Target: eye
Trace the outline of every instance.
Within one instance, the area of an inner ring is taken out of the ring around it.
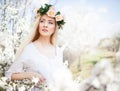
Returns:
[[[53,22],[49,22],[49,24],[53,24]]]
[[[41,20],[40,20],[41,23],[45,21]]]

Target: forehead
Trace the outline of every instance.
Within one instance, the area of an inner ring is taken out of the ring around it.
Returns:
[[[49,16],[45,14],[46,15],[42,15],[41,18],[42,19],[48,20],[55,21],[55,19],[51,17],[49,17]]]

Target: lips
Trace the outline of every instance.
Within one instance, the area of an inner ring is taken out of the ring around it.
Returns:
[[[43,32],[48,32],[48,30],[46,29],[42,29]]]

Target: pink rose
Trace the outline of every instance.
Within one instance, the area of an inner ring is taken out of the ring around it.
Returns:
[[[54,7],[50,7],[48,12],[47,13],[48,16],[51,17],[55,17],[55,11]]]
[[[56,20],[56,21],[60,21],[64,19],[65,18],[61,15],[57,15],[55,16]]]

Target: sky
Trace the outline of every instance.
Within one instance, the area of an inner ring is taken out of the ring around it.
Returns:
[[[109,16],[109,19],[114,22],[116,21],[120,21],[120,0],[88,0],[88,2],[91,6],[98,7],[106,7],[108,9],[108,13],[107,16]],[[90,3],[90,1],[91,1],[91,2]]]
[[[81,6],[88,6],[93,8],[97,8],[95,9],[100,8],[106,8],[107,10],[106,18],[107,18],[114,22],[119,21],[120,21],[120,0],[63,0],[65,1],[61,0],[57,0],[56,3],[60,8],[62,4],[62,7],[68,7],[66,6],[73,7],[77,7],[75,6],[80,7],[76,9],[76,11],[80,9]]]

